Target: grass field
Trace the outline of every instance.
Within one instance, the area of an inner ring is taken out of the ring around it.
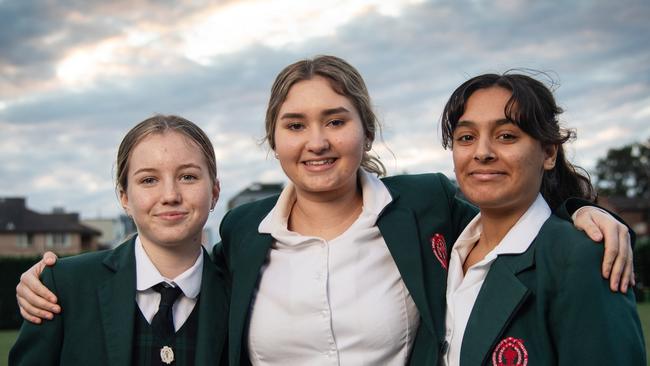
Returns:
[[[0,365],[7,365],[8,353],[17,335],[17,331],[0,331]],[[638,308],[641,322],[643,328],[646,344],[646,353],[650,348],[650,302],[639,304]],[[648,362],[648,366],[650,366],[650,359]]]

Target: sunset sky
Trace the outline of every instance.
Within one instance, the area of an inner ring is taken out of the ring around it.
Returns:
[[[387,0],[307,1],[92,1],[0,0],[0,196],[27,196],[29,207],[45,212],[59,205],[86,218],[116,216],[120,211],[113,188],[113,170],[117,146],[130,127],[155,113],[182,115],[203,127],[215,143],[222,189],[220,204],[208,223],[215,230],[228,199],[254,181],[271,182],[287,180],[272,155],[259,142],[264,133],[263,120],[270,87],[277,73],[290,62],[320,54],[341,56],[357,67],[366,80],[383,127],[384,144],[374,145],[391,174],[440,171],[452,177],[451,153],[442,149],[438,122],[443,105],[454,88],[471,76],[487,72],[501,72],[511,68],[530,68],[548,72],[559,85],[555,95],[565,111],[563,123],[577,130],[578,140],[569,146],[569,157],[589,170],[610,148],[650,138],[650,2],[646,0],[575,0],[569,1],[479,0],[447,1]]]

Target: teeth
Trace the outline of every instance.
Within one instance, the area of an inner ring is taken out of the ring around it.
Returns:
[[[334,159],[327,159],[325,160],[307,161],[304,163],[307,165],[318,166],[328,164],[330,164],[334,162]]]

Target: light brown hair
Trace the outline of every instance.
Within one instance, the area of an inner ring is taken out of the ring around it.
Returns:
[[[203,130],[191,121],[175,115],[156,115],[139,123],[135,126],[126,134],[121,143],[118,150],[116,166],[116,189],[118,193],[126,191],[128,184],[128,174],[130,155],[135,146],[146,137],[153,134],[162,134],[166,132],[176,132],[182,134],[193,142],[199,147],[205,158],[208,167],[208,171],[213,184],[217,182],[217,175],[216,160],[213,145]]]

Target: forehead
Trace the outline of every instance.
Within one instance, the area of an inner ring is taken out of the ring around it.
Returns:
[[[347,97],[336,92],[332,86],[332,81],[322,76],[316,75],[310,79],[301,81],[296,83],[290,88],[286,98],[280,109],[281,113],[284,112],[311,109],[313,108],[320,109],[342,106],[351,111],[356,111],[351,100]]]
[[[460,119],[479,119],[497,117],[505,117],[505,108],[512,94],[509,90],[496,86],[477,90],[467,99],[465,106],[463,115]]]
[[[150,165],[154,167],[158,165],[167,165],[176,163],[181,164],[186,164],[191,162],[195,164],[205,163],[205,158],[198,144],[188,137],[181,133],[173,131],[166,131],[162,133],[153,133],[146,136],[139,141],[134,147],[130,154],[130,164],[132,168],[138,165]]]

